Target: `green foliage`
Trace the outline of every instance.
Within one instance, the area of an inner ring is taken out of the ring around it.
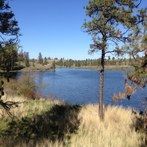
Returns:
[[[0,69],[2,69],[6,70],[7,74],[7,81],[9,81],[9,71],[14,67],[15,63],[17,60],[17,47],[16,42],[18,41],[19,29],[17,21],[15,19],[14,14],[11,9],[6,0],[0,0]]]
[[[45,56],[43,64],[46,65],[48,64],[47,58]]]
[[[29,59],[29,53],[27,52],[25,52],[24,57],[25,66],[28,67],[30,66]]]
[[[30,63],[29,52],[24,52],[22,49],[19,53],[18,51],[18,63],[21,68],[21,66],[28,67],[30,66]],[[35,63],[35,60],[34,61]]]
[[[7,121],[3,119],[1,119],[0,122],[0,132],[2,132],[6,129],[7,129],[8,125],[7,127]],[[0,134],[1,134],[2,133],[0,133]]]
[[[109,48],[109,42],[112,42],[117,48],[113,50],[110,51],[112,51],[117,53],[117,49],[119,46],[118,42],[125,42],[129,40],[129,34],[131,33],[131,29],[136,26],[139,22],[143,21],[143,18],[141,18],[141,15],[134,13],[136,8],[137,8],[137,3],[135,3],[135,1],[130,0],[120,1],[122,0],[117,1],[111,0],[102,0],[104,1],[98,0],[90,0],[87,6],[86,7],[86,15],[90,17],[89,21],[84,23],[83,27],[86,31],[88,33],[92,36],[93,40],[93,44],[91,44],[90,48],[90,52],[94,52],[96,51],[105,49],[105,51],[110,50]],[[128,31],[127,32],[127,33],[124,32]]]
[[[17,46],[16,44],[5,44],[5,46],[3,46],[0,50],[0,69],[4,70],[8,72],[12,70],[13,70],[14,66],[16,65],[17,59],[17,49],[18,51]]]
[[[66,60],[62,58],[56,62],[56,65],[66,67],[79,67],[94,66],[98,66],[99,64],[99,60],[93,59],[79,60],[71,60],[73,59]]]
[[[7,1],[5,0],[0,0],[0,48],[3,47],[1,46],[7,42],[12,43],[16,42],[18,36],[19,30],[18,24],[16,20],[15,19],[14,14],[11,10],[10,6],[9,6]],[[6,40],[4,39],[7,38]]]
[[[130,43],[125,45],[126,51],[130,56],[134,60],[130,60],[130,64],[134,67],[134,71],[128,74],[128,78],[132,81],[138,85],[142,86],[143,88],[147,83],[147,73],[146,75],[147,67],[147,48],[146,50],[147,42],[147,29],[146,31],[147,26],[147,22],[146,21],[138,27],[139,29],[139,31],[135,29],[131,36],[131,41]],[[147,11],[145,11],[146,14],[147,16]]]
[[[144,87],[146,86],[147,82],[147,73],[141,68],[136,67],[138,68],[133,71],[128,73],[128,79],[130,80],[139,86]]]
[[[39,53],[38,60],[39,63],[42,64],[43,64],[43,58],[41,53]]]
[[[71,60],[73,59],[66,60],[62,58],[60,60],[56,61],[56,65],[62,67],[92,67],[96,68],[94,67],[99,67],[101,63],[101,61],[100,61],[101,59],[94,59],[78,60]],[[113,66],[121,65],[125,65],[129,66],[131,65],[129,61],[129,59],[123,58],[123,57],[119,59],[119,58],[112,57],[112,60],[109,55],[107,60],[106,58],[105,61],[105,65],[108,66],[115,65]]]

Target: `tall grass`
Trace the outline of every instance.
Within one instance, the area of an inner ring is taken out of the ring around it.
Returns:
[[[46,99],[33,100],[22,97],[16,96],[12,97],[14,96],[7,96],[2,99],[5,101],[9,101],[18,102],[18,107],[11,108],[10,112],[16,117],[22,119],[20,118],[27,117],[32,117],[34,115],[38,115],[43,113],[49,110],[50,110],[50,108],[56,104],[61,104],[61,102],[57,100],[44,100]],[[0,119],[4,118],[9,119],[10,119],[5,110],[4,109],[0,109]]]
[[[104,122],[100,122],[98,115],[98,109],[97,105],[90,105],[83,107],[83,108],[80,113],[79,116],[81,119],[81,123],[79,129],[78,134],[72,136],[71,141],[71,145],[72,147],[77,146],[82,146],[84,143],[84,147],[96,147],[94,146],[101,147],[136,147],[141,146],[142,142],[142,139],[146,137],[141,133],[137,133],[133,127],[132,128],[133,123],[135,120],[133,115],[132,114],[131,110],[125,110],[124,108],[116,107],[112,107],[108,106],[106,109]]]
[[[79,106],[72,106],[66,105],[58,101],[44,100],[33,100],[23,99],[18,97],[16,100],[22,102],[18,108],[14,108],[10,111],[19,119],[13,124],[9,118],[1,108],[0,110],[0,134],[6,130],[9,132],[13,133],[13,137],[17,137],[15,135],[17,135],[22,134],[24,130],[27,133],[36,133],[34,132],[30,132],[27,130],[31,128],[30,124],[35,127],[39,128],[40,134],[45,134],[46,138],[41,136],[37,139],[26,142],[22,140],[18,141],[16,145],[10,135],[6,140],[0,139],[1,143],[0,145],[6,146],[20,146],[25,147],[29,146],[44,147],[44,146],[51,147],[60,147],[64,146],[77,147],[132,147],[138,147],[144,145],[145,139],[145,134],[140,132],[136,132],[134,127],[135,117],[130,109],[125,109],[120,107],[112,106],[107,106],[105,110],[105,118],[104,122],[100,122],[98,115],[98,105],[86,105],[79,108]],[[36,124],[40,124],[42,126],[36,126]],[[13,129],[8,131],[8,127],[9,128]],[[30,134],[26,134],[27,137]],[[57,137],[55,140],[54,136]],[[20,128],[24,126],[24,128]],[[19,134],[16,133],[19,132]]]

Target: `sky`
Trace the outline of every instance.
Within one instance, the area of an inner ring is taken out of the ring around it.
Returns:
[[[54,58],[55,57],[60,58],[64,57],[65,58],[77,59],[94,58],[94,55],[88,55],[89,45],[91,41],[91,37],[86,34],[82,28],[81,28],[84,22],[85,17],[85,13],[84,6],[87,4],[87,0],[14,0],[9,2],[12,9],[19,24],[21,36],[20,39],[20,44],[23,50],[29,52],[30,58],[37,58],[40,51],[43,57],[50,57]]]
[[[82,28],[82,26],[86,17],[84,7],[88,2],[88,0],[10,0],[10,5],[15,15],[15,17],[19,24],[21,36],[20,39],[20,44],[22,47],[23,51],[29,52],[30,58],[38,58],[39,52],[41,52],[43,57],[59,58],[72,59],[78,59],[95,58],[99,57],[99,54],[95,54],[91,55],[88,54],[89,46],[91,42],[91,38]],[[145,5],[147,5],[145,2],[147,0],[143,0]]]

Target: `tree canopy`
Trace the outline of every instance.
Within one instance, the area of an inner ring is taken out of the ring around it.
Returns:
[[[16,21],[14,13],[12,12],[10,7],[7,1],[5,0],[0,0],[0,46],[4,45],[4,43],[12,43],[16,42],[18,38],[19,32],[18,22]]]
[[[126,44],[126,52],[133,58],[132,63],[131,63],[134,68],[134,71],[128,74],[130,75],[128,76],[130,80],[143,87],[147,84],[147,73],[146,75],[147,69],[147,38],[147,22],[145,21],[140,27],[140,29],[137,35],[136,35],[135,31],[131,37],[131,42],[128,44]]]
[[[0,69],[5,70],[8,74],[9,72],[15,64],[15,63],[17,60],[17,47],[19,32],[18,22],[16,21],[15,16],[10,7],[7,1],[5,0],[0,0]]]

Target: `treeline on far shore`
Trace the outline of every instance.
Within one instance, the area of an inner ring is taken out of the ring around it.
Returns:
[[[60,66],[69,67],[93,67],[93,66],[95,67],[100,66],[100,61],[101,63],[100,59],[92,59],[78,60],[74,60],[70,59],[66,60],[62,58],[57,60],[56,61],[56,65]],[[124,65],[129,66],[130,64],[130,60],[133,60],[131,59],[124,59],[126,58],[122,59],[115,59],[115,57],[111,58],[113,59],[109,58],[105,60],[106,66],[111,66]]]
[[[58,58],[44,57],[42,56],[41,52],[39,53],[37,58],[30,58],[29,56],[29,52],[18,51],[16,49],[13,58],[8,58],[10,59],[5,61],[9,62],[9,64],[4,63],[4,66],[2,66],[3,64],[0,65],[0,71],[7,71],[7,66],[5,68],[5,64],[6,65],[8,65],[9,69],[8,71],[19,70],[23,69],[24,70],[47,70],[54,69],[57,67],[76,67],[96,68],[101,65],[101,61],[100,58],[96,59],[75,60],[73,59]],[[129,67],[135,63],[135,60],[131,58],[118,57],[114,57],[108,56],[106,60],[105,58],[105,65],[109,68],[125,67]],[[140,61],[142,61],[142,57],[138,57],[140,58]],[[3,63],[3,62],[0,61],[0,63],[2,63]]]
[[[60,58],[43,57],[41,53],[40,52],[37,59],[30,59],[29,57],[29,53],[24,52],[20,52],[19,54],[18,52],[18,62],[17,62],[19,66],[23,66],[23,68],[28,67],[32,67],[49,66],[50,64],[50,67],[55,68],[55,66],[60,67],[94,67],[99,66],[101,61],[100,58],[96,59],[90,59],[78,60],[70,59]],[[133,59],[129,58],[117,58],[108,56],[108,57],[105,61],[105,65],[108,66],[121,66],[119,65],[126,66],[131,66],[134,61]]]

